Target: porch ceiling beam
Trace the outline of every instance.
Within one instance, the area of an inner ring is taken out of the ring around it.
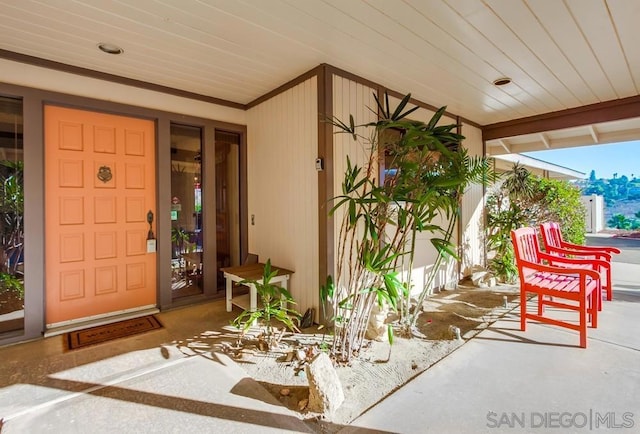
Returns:
[[[589,129],[590,133],[594,141],[594,143],[599,143],[599,138],[594,126],[590,124]]]
[[[544,133],[540,133],[539,135],[546,149],[550,149],[551,147],[551,145],[548,138],[547,137]]]
[[[624,119],[637,118],[640,114],[640,95],[599,103],[518,119],[487,125],[482,128],[483,140],[488,141],[502,138],[562,129]]]
[[[511,150],[511,149],[506,140],[507,139],[499,139],[498,142],[503,149],[504,149],[507,154],[512,153]]]

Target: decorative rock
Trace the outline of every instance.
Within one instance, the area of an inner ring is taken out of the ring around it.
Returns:
[[[306,372],[309,383],[309,398],[308,407],[309,411],[331,415],[345,401],[344,393],[337,373],[331,362],[329,356],[325,353],[320,353],[306,365]]]
[[[285,361],[287,362],[291,362],[293,360],[294,356],[294,352],[292,351],[291,351],[287,353]]]
[[[484,283],[485,278],[486,278],[489,273],[486,271],[476,271],[471,275],[471,279],[472,283],[476,286],[480,286],[480,283]]]
[[[379,341],[387,341],[388,339],[387,327],[385,321],[388,315],[388,308],[386,305],[381,309],[378,304],[374,304],[371,311],[369,318],[365,336],[368,339]]]
[[[307,406],[309,401],[308,399],[304,399],[298,402],[298,409],[299,411],[303,411]]]
[[[482,288],[486,288],[496,286],[497,280],[489,271],[483,270],[476,270],[471,274],[470,278],[474,286]]]
[[[307,360],[306,359],[306,353],[304,349],[300,349],[296,350],[296,358],[301,361]]]
[[[453,291],[457,289],[458,287],[458,281],[454,279],[453,280],[449,280],[445,281],[444,285],[442,288],[442,290],[449,291]]]

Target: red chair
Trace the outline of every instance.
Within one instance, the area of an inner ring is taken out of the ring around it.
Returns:
[[[607,300],[612,300],[611,254],[619,254],[620,250],[614,247],[602,246],[586,246],[570,243],[563,240],[559,224],[554,222],[540,224],[540,230],[544,246],[546,252],[559,256],[601,260],[605,261],[606,264],[598,271],[602,272],[603,277],[602,288],[606,293]]]
[[[526,320],[530,319],[579,331],[580,335],[580,347],[587,348],[587,323],[590,322],[593,328],[597,327],[597,318],[601,297],[601,278],[598,272],[588,268],[601,266],[604,261],[561,257],[540,252],[538,237],[534,228],[521,228],[511,231],[511,236],[520,280],[521,326],[522,331],[526,331]],[[545,316],[544,306],[551,306],[578,312],[579,316],[578,324]],[[533,293],[537,298],[537,313],[527,313],[527,293]]]

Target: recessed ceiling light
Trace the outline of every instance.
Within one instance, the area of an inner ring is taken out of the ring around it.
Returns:
[[[507,77],[502,77],[493,81],[493,84],[496,86],[503,86],[511,83],[512,82],[511,78]]]
[[[97,45],[100,50],[106,53],[116,55],[122,54],[124,51],[122,48],[114,44],[106,43],[102,43],[102,42]]]

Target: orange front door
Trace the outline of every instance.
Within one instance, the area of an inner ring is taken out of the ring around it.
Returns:
[[[125,311],[156,304],[156,255],[147,251],[147,240],[149,229],[147,215],[150,210],[154,215],[153,228],[155,234],[155,126],[153,121],[52,106],[45,106],[45,169],[46,323],[50,325],[71,320]]]

